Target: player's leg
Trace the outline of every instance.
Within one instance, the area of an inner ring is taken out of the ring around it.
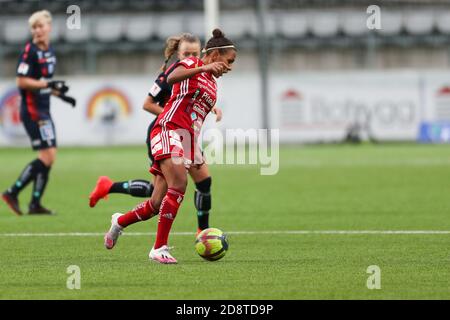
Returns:
[[[115,193],[128,194],[134,197],[143,197],[147,198],[151,197],[153,192],[154,186],[150,181],[142,180],[134,180],[118,182],[113,182],[109,177],[105,176],[101,176],[97,181],[96,185],[94,189],[91,193],[89,199],[89,203],[90,207],[94,207],[100,199],[106,199],[109,193]],[[151,131],[155,124],[155,119],[149,126],[147,131],[147,135],[146,142],[148,155],[150,162],[150,167],[153,165],[154,159],[151,150]]]
[[[101,176],[97,181],[96,185],[94,189],[91,193],[89,199],[89,203],[90,207],[94,207],[100,199],[105,199],[108,194],[115,193],[127,194],[136,197],[142,197],[147,198],[151,197],[153,190],[154,186],[150,181],[138,179],[126,181],[118,182],[113,182],[109,177],[105,176]]]
[[[52,211],[42,206],[41,201],[43,195],[49,179],[49,174],[50,170],[56,159],[57,150],[56,147],[53,147],[44,149],[38,151],[38,159],[44,164],[37,173],[34,178],[32,195],[29,207],[29,214],[52,214]]]
[[[168,245],[168,238],[172,225],[185,194],[187,183],[187,174],[183,159],[179,157],[175,157],[173,158],[168,158],[158,161],[168,186],[167,193],[162,201],[159,213],[159,218],[156,239],[155,243],[149,255],[150,259],[154,260],[160,263],[168,264],[178,262],[170,255]]]
[[[198,227],[197,234],[202,230],[209,228],[209,212],[211,208],[211,186],[212,180],[206,163],[199,166],[193,166],[189,169],[189,173],[194,182],[196,186],[194,197],[194,201],[197,212],[198,223]]]
[[[141,221],[147,220],[154,216],[158,213],[161,203],[167,190],[167,184],[164,177],[157,175],[155,178],[155,186],[153,194],[151,198],[143,202],[138,205],[133,209],[127,213],[121,216],[118,220],[119,225],[124,228],[131,224]]]
[[[3,193],[2,198],[15,213],[19,215],[23,215],[19,205],[18,198],[19,193],[32,181],[33,181],[38,172],[41,172],[46,167],[44,163],[39,159],[35,159],[26,165],[22,172],[11,187]]]
[[[147,220],[158,214],[162,200],[167,190],[167,184],[163,176],[157,175],[154,181],[154,191],[151,198],[139,204],[135,208],[124,214],[115,213],[112,217],[110,230],[105,234],[104,241],[105,247],[108,249],[112,249],[116,243],[118,238],[122,232],[123,229],[130,225],[138,222]]]
[[[56,131],[52,119],[45,119],[47,120],[42,120],[37,123],[39,135],[40,143],[38,154],[38,158],[44,165],[34,178],[32,197],[29,206],[29,214],[54,214],[51,210],[47,209],[41,205],[41,200],[48,182],[50,170],[56,159],[57,150],[56,135]]]
[[[108,193],[117,193],[128,194],[134,197],[142,197],[147,198],[151,197],[153,190],[154,186],[151,182],[147,180],[137,179],[133,180],[118,182],[114,182],[111,187]]]
[[[54,127],[52,121],[42,121],[41,125],[37,122],[24,117],[22,119],[26,132],[29,137],[34,151],[39,151],[39,157],[28,163],[20,175],[9,189],[2,194],[2,198],[16,214],[21,215],[22,213],[19,206],[18,197],[19,193],[32,181],[35,181],[37,176],[43,174],[45,178],[46,172],[48,180],[48,174],[49,168],[47,158],[41,155],[41,150],[45,150],[56,146],[56,140],[54,132]],[[41,126],[45,134],[43,138],[41,131]],[[40,178],[40,181],[45,181],[45,179]],[[42,185],[44,189],[46,185]]]

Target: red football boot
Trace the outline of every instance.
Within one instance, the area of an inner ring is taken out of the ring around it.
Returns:
[[[96,185],[94,189],[91,193],[89,199],[89,203],[90,207],[95,207],[95,206],[100,199],[107,199],[107,196],[110,189],[113,184],[113,182],[109,177],[105,176],[100,176],[97,181]]]
[[[22,215],[22,211],[20,209],[18,199],[16,196],[14,196],[7,192],[5,192],[2,194],[2,198],[3,200],[10,208],[16,215],[20,216]]]

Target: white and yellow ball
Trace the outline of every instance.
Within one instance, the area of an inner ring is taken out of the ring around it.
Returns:
[[[199,233],[196,239],[195,244],[195,248],[198,254],[203,258],[209,261],[215,261],[220,259],[224,257],[229,247],[227,238],[225,233],[220,230],[216,228],[208,228]]]

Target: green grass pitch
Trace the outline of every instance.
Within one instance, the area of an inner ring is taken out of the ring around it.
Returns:
[[[226,256],[218,262],[203,261],[195,252],[193,234],[196,229],[196,216],[193,203],[192,181],[175,223],[170,241],[179,265],[159,265],[148,260],[147,254],[153,242],[156,229],[156,219],[130,226],[114,249],[109,251],[104,248],[102,234],[109,228],[111,213],[127,211],[143,199],[115,194],[92,209],[88,207],[88,195],[99,175],[107,175],[116,180],[151,178],[147,171],[146,151],[144,147],[82,148],[60,148],[43,203],[59,213],[54,217],[13,216],[4,203],[0,203],[0,299],[430,299],[450,299],[450,233],[403,234],[355,233],[290,233],[285,231],[362,231],[367,230],[400,231],[417,230],[450,231],[450,148],[446,146],[404,145],[365,145],[360,146],[286,146],[280,149],[280,172],[273,176],[260,176],[258,166],[212,166],[213,186],[213,209],[210,217],[211,225],[229,232],[230,249]],[[0,189],[5,190],[34,155],[27,149],[1,148],[0,153]],[[81,269],[81,290],[66,289],[67,268],[75,264]],[[366,285],[368,277],[367,267],[375,264],[381,268],[381,289],[369,290]],[[30,195],[30,186],[20,196],[22,208],[26,208]],[[79,236],[65,234],[74,232],[87,233]],[[49,236],[30,235],[43,232]]]

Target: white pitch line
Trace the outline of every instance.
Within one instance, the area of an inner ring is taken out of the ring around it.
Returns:
[[[281,231],[235,231],[225,232],[226,234],[231,235],[290,235],[288,234],[297,235],[320,234],[341,235],[380,235],[384,234],[399,235],[425,235],[446,234],[450,234],[450,231],[446,230],[285,230]],[[54,233],[0,233],[0,237],[99,237],[104,235],[104,233],[92,232],[93,233],[85,232],[70,232],[64,233],[56,232]],[[156,233],[136,232],[124,232],[123,235],[128,236],[154,236]],[[196,234],[193,232],[174,232],[170,235],[179,236],[191,236]]]

